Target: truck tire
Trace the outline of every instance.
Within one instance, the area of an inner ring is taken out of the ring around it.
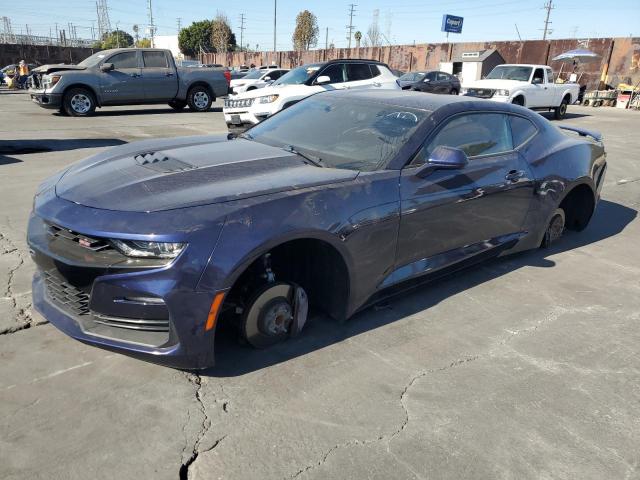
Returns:
[[[569,99],[565,96],[562,101],[560,105],[554,109],[554,118],[557,120],[561,120],[566,116],[568,104],[569,104]]]
[[[68,116],[79,117],[84,117],[93,115],[95,113],[96,105],[96,101],[92,92],[85,88],[71,88],[64,94],[62,106],[64,111]]]
[[[209,89],[203,86],[193,86],[189,91],[187,95],[187,102],[189,106],[190,110],[198,112],[204,112],[210,109],[213,101],[213,97]]]
[[[168,105],[175,111],[179,111],[183,110],[186,106],[186,102],[185,101],[177,100],[171,100]]]

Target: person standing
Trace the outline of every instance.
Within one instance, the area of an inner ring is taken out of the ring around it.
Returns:
[[[24,60],[20,60],[18,67],[18,88],[26,88],[26,84],[29,76],[29,68]]]

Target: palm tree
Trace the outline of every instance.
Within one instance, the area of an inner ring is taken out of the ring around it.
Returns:
[[[362,38],[362,34],[360,31],[356,31],[354,35],[354,37],[356,41],[356,48],[360,48],[360,43]]]

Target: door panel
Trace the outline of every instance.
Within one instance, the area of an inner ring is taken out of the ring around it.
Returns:
[[[447,252],[521,231],[533,195],[534,187],[533,176],[527,163],[513,148],[511,131],[505,115],[493,113],[475,113],[455,116],[445,124],[416,156],[412,163],[424,164],[435,147],[443,145],[462,149],[469,157],[469,163],[461,170],[435,170],[425,178],[416,177],[416,167],[407,167],[402,171],[400,183],[401,217],[396,268]]]
[[[165,53],[156,51],[143,51],[142,54],[143,65],[142,72],[145,88],[145,100],[151,102],[172,100],[176,96],[178,89],[178,81],[175,70],[171,67]]]
[[[112,104],[125,104],[138,102],[144,100],[144,91],[141,81],[138,55],[136,51],[128,51],[113,55],[102,63],[114,63],[114,70],[107,72],[100,71],[100,81],[102,101],[101,103],[105,105]]]

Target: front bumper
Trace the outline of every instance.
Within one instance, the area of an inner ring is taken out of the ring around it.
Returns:
[[[218,236],[216,231],[210,230],[204,243],[196,236],[179,257],[169,261],[165,260],[133,259],[111,249],[93,249],[93,240],[99,237],[77,233],[80,227],[74,226],[73,219],[81,219],[84,225],[91,225],[89,232],[104,231],[104,225],[115,224],[119,212],[99,211],[54,198],[46,202],[37,197],[36,213],[32,213],[29,223],[28,240],[31,255],[37,267],[32,290],[34,308],[55,326],[68,335],[82,342],[151,362],[182,369],[200,369],[214,366],[214,345],[215,327],[207,330],[205,326],[216,290],[198,290],[197,282],[212,251],[210,235]],[[148,228],[142,215],[140,221],[132,220],[143,232]],[[154,219],[162,224],[170,222],[163,217]],[[109,238],[114,235],[106,234],[101,238]]]
[[[62,102],[62,94],[56,93],[48,93],[44,90],[31,90],[30,93],[31,100],[35,103],[44,108],[51,109],[60,109]]]

